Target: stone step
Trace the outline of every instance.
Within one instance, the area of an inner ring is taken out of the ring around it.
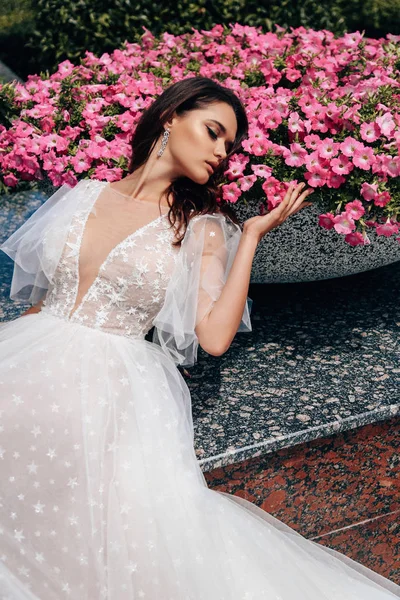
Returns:
[[[382,422],[370,424],[320,439],[284,448],[275,452],[209,471],[204,475],[210,489],[240,496],[257,505],[307,538],[327,546],[344,554],[400,585],[400,416]]]

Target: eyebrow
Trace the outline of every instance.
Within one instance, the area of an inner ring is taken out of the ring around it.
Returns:
[[[218,125],[223,133],[225,134],[227,133],[226,129],[224,125],[218,121],[214,119],[209,119]],[[234,141],[228,141],[228,142],[231,148],[233,145]]]

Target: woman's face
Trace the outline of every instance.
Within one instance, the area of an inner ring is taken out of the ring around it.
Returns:
[[[165,128],[170,128],[170,134],[166,148],[162,157],[171,162],[171,169],[175,178],[184,176],[200,184],[205,184],[213,172],[206,160],[215,167],[227,156],[235,139],[237,128],[236,116],[231,106],[223,102],[216,102],[203,109],[192,110],[183,116],[175,116],[166,123]]]

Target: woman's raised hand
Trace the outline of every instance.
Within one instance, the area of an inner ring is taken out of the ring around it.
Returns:
[[[311,202],[304,202],[305,198],[314,191],[310,188],[302,191],[306,183],[301,183],[296,186],[290,184],[285,196],[281,203],[265,215],[256,216],[246,220],[243,225],[243,234],[254,236],[258,243],[265,234],[284,222],[290,215],[295,213],[303,208],[312,204]]]

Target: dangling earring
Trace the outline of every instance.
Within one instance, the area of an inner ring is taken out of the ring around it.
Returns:
[[[170,129],[166,129],[163,135],[161,147],[157,154],[158,157],[160,157],[163,153],[167,144],[170,133]]]

